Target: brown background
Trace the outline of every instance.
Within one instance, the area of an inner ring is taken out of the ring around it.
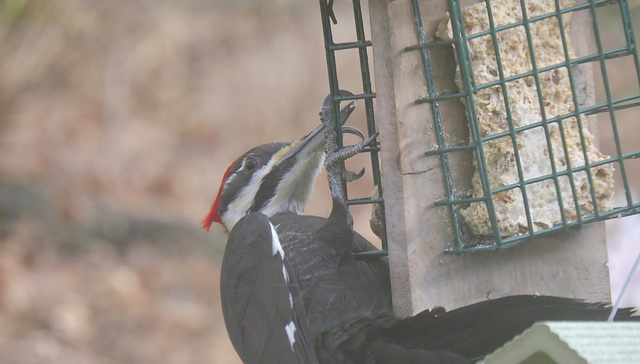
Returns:
[[[226,166],[249,147],[270,141],[294,140],[317,125],[317,112],[328,88],[318,3],[300,0],[263,1],[43,0],[0,0],[0,363],[239,363],[225,333],[219,302],[219,267],[225,239],[222,228],[205,235],[198,226],[208,211]],[[626,218],[609,224],[609,242],[614,296],[640,247],[638,218]],[[361,91],[355,52],[339,57],[341,88]],[[354,40],[349,1],[337,1],[337,41]],[[639,92],[633,69],[624,64],[610,69],[612,82],[630,92]],[[326,183],[321,179],[307,214],[328,215]],[[628,113],[623,143],[628,150],[638,150],[638,120],[633,113]],[[355,208],[356,229],[372,239],[368,227],[368,208]],[[367,196],[372,187],[365,180],[350,189],[353,196]],[[605,129],[601,141],[604,152],[614,152]],[[640,305],[640,290],[631,293],[626,303]],[[352,125],[362,126],[362,111],[352,116]],[[637,161],[632,172],[637,183],[639,170]],[[621,34],[608,29],[613,40]]]

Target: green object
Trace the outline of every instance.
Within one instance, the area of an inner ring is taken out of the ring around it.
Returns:
[[[444,41],[429,41],[422,24],[418,0],[412,0],[415,21],[419,44],[406,48],[406,52],[421,51],[428,95],[414,101],[418,103],[430,103],[437,137],[437,147],[424,153],[428,155],[439,155],[444,174],[446,197],[436,202],[436,205],[449,206],[456,238],[454,246],[446,252],[459,254],[507,248],[540,235],[571,229],[578,229],[587,223],[640,213],[640,203],[633,200],[624,162],[639,157],[640,151],[623,154],[616,118],[616,111],[640,106],[640,93],[613,97],[607,74],[606,61],[621,57],[633,57],[635,67],[633,76],[636,84],[640,83],[640,65],[627,1],[614,2],[602,0],[595,0],[562,9],[559,0],[555,0],[556,9],[544,15],[528,18],[524,0],[518,5],[522,11],[522,20],[503,26],[496,26],[491,9],[491,1],[485,0],[490,29],[466,36],[460,1],[449,0],[449,9],[454,40]],[[541,73],[565,67],[568,71],[575,108],[572,112],[549,118],[544,115],[544,106],[540,105],[543,115],[539,122],[515,127],[508,103],[507,82],[532,76],[537,87],[538,99],[543,101],[539,77]],[[611,22],[623,24],[625,45],[604,51],[598,16],[592,16],[593,30],[597,51],[586,56],[570,58],[562,15],[583,10],[596,15],[596,9],[605,6],[619,6],[619,18]],[[552,172],[548,175],[525,179],[516,141],[516,134],[541,126],[545,130]],[[517,168],[518,182],[497,188],[491,189],[483,145],[486,141],[507,137],[514,144],[515,163]],[[531,71],[506,77],[503,72],[497,38],[500,31],[523,26],[526,32],[532,67]],[[559,25],[566,62],[537,68],[530,27],[531,23],[550,18],[556,18]],[[600,161],[590,163],[587,155],[581,119],[585,116],[602,113],[609,115],[617,152],[612,156]],[[473,96],[480,90],[501,85],[502,99],[506,105],[508,130],[482,137]],[[545,180],[553,180],[556,188],[561,219],[560,223],[535,231],[530,206],[531,196],[527,196],[526,186]],[[569,156],[562,121],[569,118],[576,118],[579,126],[581,144],[585,157],[584,165],[572,167],[568,157],[566,170],[556,171],[549,135],[549,125],[557,124],[562,136],[564,155]],[[592,168],[614,163],[622,176],[626,204],[607,211],[599,211],[593,185]],[[521,192],[527,224],[527,232],[519,235],[501,236],[493,198],[497,193],[517,189]],[[462,88],[459,92],[439,93],[436,89],[430,58],[430,48],[454,45],[460,71]],[[492,38],[499,75],[496,81],[478,85],[472,69],[468,46],[470,40],[487,36]],[[471,143],[451,143],[446,140],[439,102],[452,99],[463,99],[470,124]],[[469,191],[456,191],[450,160],[451,153],[473,150],[483,191],[483,197],[470,197]],[[589,62],[601,69],[606,101],[580,107],[572,67]],[[493,236],[474,236],[458,212],[475,202],[486,203]],[[576,189],[572,174],[586,171],[594,210],[593,215],[584,216],[580,211]],[[566,216],[559,187],[559,177],[568,176],[577,217],[571,219]]]
[[[344,43],[336,43],[333,38],[332,25],[340,19],[336,19],[332,9],[334,0],[319,0],[320,5],[328,72],[330,93],[332,97],[332,103],[335,110],[334,115],[340,115],[339,106],[342,101],[360,100],[364,101],[367,124],[367,136],[373,135],[376,131],[373,102],[376,96],[372,89],[371,75],[367,50],[372,46],[372,42],[366,39],[362,10],[360,0],[352,0],[356,41]],[[354,49],[358,50],[363,93],[352,96],[339,96],[340,87],[338,77],[336,58],[336,53]],[[377,190],[378,198],[362,198],[350,199],[345,195],[346,205],[379,204],[382,226],[382,250],[378,251],[356,254],[370,256],[384,256],[388,255],[384,209],[384,201],[382,197],[382,187],[378,154],[380,150],[378,146],[363,150],[371,154],[371,166],[373,183]],[[342,148],[342,131],[338,120],[333,120],[338,137],[338,144]],[[344,191],[347,191],[346,184],[343,179]]]
[[[443,173],[445,196],[434,204],[448,208],[451,217],[455,240],[446,252],[458,254],[493,251],[514,246],[538,236],[573,229],[579,229],[585,224],[640,213],[640,203],[634,202],[625,164],[640,156],[640,151],[623,152],[615,112],[640,107],[640,62],[633,30],[628,1],[588,0],[577,5],[561,8],[559,0],[555,0],[555,9],[543,15],[528,17],[524,0],[514,2],[522,11],[522,20],[497,27],[491,9],[491,1],[485,0],[490,29],[470,35],[465,34],[460,0],[448,0],[454,40],[430,40],[431,34],[426,34],[421,18],[419,0],[411,0],[418,43],[405,49],[406,52],[421,52],[427,95],[416,99],[415,103],[430,103],[436,136],[437,147],[424,153],[439,156]],[[369,136],[376,132],[373,103],[376,96],[373,91],[367,49],[373,44],[366,38],[360,0],[352,0],[356,41],[341,43],[334,42],[332,28],[336,21],[332,8],[334,0],[320,0],[330,92],[336,111],[341,101],[360,100],[364,101]],[[491,188],[483,144],[503,137],[516,145],[516,135],[535,128],[542,128],[545,132],[552,173],[532,178],[525,178],[517,146],[514,150],[518,180],[514,183],[496,188]],[[543,116],[538,122],[516,127],[508,106],[507,83],[524,78],[533,78],[538,92],[538,100],[543,100],[540,88],[540,75],[558,69],[568,70],[575,111],[552,117],[545,117],[544,106],[540,106]],[[600,114],[609,118],[616,151],[608,158],[590,162],[584,147],[584,165],[571,166],[562,122],[573,117],[577,120],[581,145],[586,145],[582,125],[586,116]],[[517,27],[525,28],[532,69],[521,74],[504,76],[497,37],[500,32]],[[541,67],[537,67],[531,32],[531,24],[555,17],[559,25],[565,56],[564,62]],[[482,137],[473,96],[480,90],[500,86],[507,113],[507,130]],[[532,197],[527,195],[527,187],[545,181],[554,181],[561,221],[551,227],[535,228],[530,205]],[[597,51],[580,57],[569,57],[568,36],[564,29],[562,15],[579,11],[588,12],[592,15],[592,29]],[[514,189],[521,192],[527,231],[519,235],[502,236],[493,198],[496,194]],[[435,47],[449,47],[454,46],[460,69],[462,89],[457,92],[438,92],[429,52]],[[592,168],[613,163],[621,178],[625,203],[610,210],[601,211],[596,200]],[[498,70],[497,80],[478,85],[471,64],[468,41],[488,36],[492,38]],[[470,125],[471,142],[448,141],[439,103],[455,99],[463,99]],[[363,93],[341,98],[335,54],[349,50],[358,50]],[[585,106],[579,104],[572,68],[589,62],[602,73],[603,88],[600,102]],[[472,197],[470,191],[456,190],[454,171],[451,166],[452,153],[473,152],[483,191],[483,196]],[[608,77],[607,62],[624,57],[633,59],[634,69],[629,71],[629,78],[637,84],[632,93],[621,96],[613,92]],[[472,203],[486,203],[492,236],[474,235],[459,213]],[[617,40],[621,45],[608,49],[604,48],[601,30],[604,26],[598,18],[601,10],[617,10],[608,23],[621,27],[624,39]],[[577,173],[586,173],[594,214],[583,214],[578,206],[578,196],[573,176]],[[564,145],[556,153],[567,158],[567,169],[560,170],[555,166],[548,128],[557,125]],[[382,191],[378,154],[379,147],[367,149],[371,154],[373,182],[382,197]],[[381,198],[347,199],[348,204],[380,204],[384,229],[384,202]],[[560,191],[560,179],[569,180],[572,194],[567,200]],[[568,217],[563,205],[569,203],[575,206],[575,216]],[[375,255],[387,253],[386,229],[382,236],[383,250]],[[342,137],[336,120],[339,144],[342,145]],[[353,19],[336,19],[349,22]]]

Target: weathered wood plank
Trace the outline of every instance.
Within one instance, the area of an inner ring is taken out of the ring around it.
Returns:
[[[416,105],[413,100],[427,94],[422,61],[419,52],[405,52],[405,47],[418,43],[410,0],[370,0],[377,98],[377,112],[382,150],[381,157],[393,291],[394,306],[397,314],[408,315],[439,305],[451,309],[478,301],[510,294],[531,293],[558,295],[605,301],[610,299],[604,224],[591,224],[579,231],[572,231],[540,239],[505,251],[465,256],[446,255],[442,252],[454,242],[448,208],[433,206],[434,201],[445,196],[439,157],[424,157],[424,152],[437,144],[429,104]],[[439,103],[447,126],[448,140],[467,140],[467,125],[462,108],[457,100]],[[451,51],[442,50],[434,52],[432,60],[439,88],[453,90],[454,62]],[[430,1],[424,0],[420,2],[423,24],[428,37],[432,37],[447,8],[446,0]],[[589,33],[586,13],[574,18],[573,43],[577,53],[581,53],[587,40],[583,35]],[[452,168],[461,173],[460,188],[468,187],[472,169],[470,153],[452,158]]]

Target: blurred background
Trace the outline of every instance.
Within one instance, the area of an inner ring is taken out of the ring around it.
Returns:
[[[225,168],[241,153],[263,142],[294,140],[318,125],[317,112],[329,89],[318,3],[301,0],[260,1],[256,0],[0,0],[0,363],[240,363],[226,336],[219,301],[219,270],[226,236],[219,226],[206,235],[199,226],[215,196]],[[608,223],[613,296],[615,297],[640,248],[640,224],[638,218],[625,218]],[[344,89],[361,90],[356,53],[342,62],[348,66],[339,75]],[[327,216],[329,211],[327,186],[322,177],[306,213]],[[352,35],[350,2],[336,1],[336,17],[347,20],[335,29],[337,40]],[[637,117],[630,113],[623,136],[632,148],[639,149]],[[368,207],[354,209],[357,230],[373,240],[368,225]],[[372,188],[365,183],[353,186],[354,195],[368,196]],[[632,69],[624,66],[611,70],[623,83]],[[630,292],[625,303],[640,306],[640,289]],[[605,154],[615,152],[606,134],[600,144]],[[639,19],[639,0],[632,1],[634,18]],[[351,120],[357,127],[363,118],[356,113]],[[636,182],[640,168],[634,168]]]

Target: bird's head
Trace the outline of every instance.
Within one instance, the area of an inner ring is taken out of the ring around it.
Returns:
[[[321,125],[306,136],[291,143],[283,142],[266,144],[255,147],[241,156],[229,166],[224,175],[218,193],[209,213],[203,222],[203,226],[207,231],[214,222],[223,224],[229,232],[242,217],[252,212],[261,212],[268,216],[283,212],[292,212],[301,214],[310,196],[317,176],[324,160],[324,138]]]
[[[203,222],[203,228],[208,231],[213,223],[221,223],[229,232],[242,217],[254,212],[260,212],[269,217],[282,212],[290,212],[301,214],[312,192],[316,179],[324,160],[325,137],[322,124],[309,134],[291,143],[285,142],[265,144],[253,148],[234,161],[225,172],[218,193],[209,213]],[[340,110],[340,124],[344,124],[355,109],[355,102],[351,101]],[[349,91],[339,90],[339,96],[354,96]],[[322,106],[327,108],[331,99],[328,95]],[[343,130],[355,130],[357,136],[362,134],[353,128],[343,126]]]

